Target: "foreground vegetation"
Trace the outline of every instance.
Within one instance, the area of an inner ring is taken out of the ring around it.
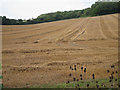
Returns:
[[[0,86],[0,90],[2,89],[2,82],[0,82]],[[0,81],[2,80],[3,76],[1,74],[0,77]],[[0,62],[0,71],[2,68],[2,66]]]
[[[109,78],[104,78],[106,79],[100,79],[92,80],[88,80],[76,82],[72,82],[67,84],[65,83],[52,85],[48,85],[36,86],[30,87],[33,88],[97,88],[96,84],[97,85],[99,85],[99,88],[118,88],[118,81],[113,80],[115,81],[113,81],[114,85],[115,86],[111,87],[111,83],[109,82]],[[87,84],[89,84],[89,87],[87,87]],[[98,83],[95,82],[98,81]],[[119,79],[120,81],[120,78]]]
[[[120,8],[119,10],[120,7],[119,6],[120,2],[97,2],[94,4],[89,8],[88,8],[81,10],[68,11],[60,12],[60,11],[52,13],[43,14],[34,19],[25,20],[19,19],[18,20],[6,18],[4,15],[3,18],[1,15],[0,17],[2,17],[2,23],[4,25],[18,25],[31,24],[35,24],[39,23],[48,22],[62,20],[74,18],[85,17],[94,16],[103,15],[110,14],[119,13],[120,11],[119,12]]]
[[[76,75],[76,71],[80,68],[77,67],[77,64],[73,64],[75,65],[70,65],[70,70],[72,71],[69,75],[70,78],[73,78],[73,80],[67,80],[66,83],[59,84],[53,85],[45,85],[38,87],[34,86],[34,88],[118,88],[119,85],[118,82],[120,79],[120,78],[116,77],[115,74],[115,73],[118,74],[118,71],[115,71],[109,72],[116,67],[114,65],[112,65],[110,70],[109,68],[107,71],[107,73],[108,73],[111,75],[107,77],[109,78],[95,79],[95,75],[93,72],[92,77],[92,78],[87,80],[85,79],[85,75],[87,71],[87,68],[82,66],[81,68],[82,74],[80,74],[80,79],[79,79],[73,75],[73,71],[74,71]]]

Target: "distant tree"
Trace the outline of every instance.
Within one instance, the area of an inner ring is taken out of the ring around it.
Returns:
[[[95,2],[95,4],[91,4],[93,5],[89,8],[88,8],[81,10],[74,10],[61,12],[59,11],[53,13],[49,13],[43,14],[34,19],[34,18],[26,20],[19,19],[17,20],[13,19],[9,19],[4,16],[2,18],[2,24],[5,25],[15,25],[19,24],[17,25],[29,24],[33,24],[47,22],[62,20],[67,19],[75,18],[84,17],[93,16],[104,15],[109,14],[120,13],[120,2]]]

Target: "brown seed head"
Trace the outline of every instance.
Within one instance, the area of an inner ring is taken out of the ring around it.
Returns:
[[[80,77],[82,77],[82,74],[80,74]]]
[[[89,87],[89,84],[87,84],[87,87]]]

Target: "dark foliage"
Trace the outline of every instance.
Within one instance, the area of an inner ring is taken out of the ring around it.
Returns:
[[[97,2],[90,7],[92,8],[87,8],[82,10],[66,11],[62,12],[58,11],[54,13],[51,13],[43,14],[34,19],[24,20],[20,19],[16,20],[14,19],[9,19],[4,16],[2,17],[1,15],[0,18],[2,18],[2,24],[5,25],[19,25],[34,24],[48,22],[62,20],[74,18],[87,17],[92,16],[96,16],[110,14],[119,13],[120,11],[119,12],[120,8],[119,10],[120,7],[119,6],[120,2]]]

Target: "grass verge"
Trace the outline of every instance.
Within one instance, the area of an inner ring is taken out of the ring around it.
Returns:
[[[110,82],[109,83],[109,78],[107,78],[103,79],[89,80],[80,81],[76,82],[78,81],[74,82],[71,82],[67,84],[65,83],[59,84],[49,85],[51,84],[47,85],[36,86],[30,87],[33,88],[75,88],[79,83],[79,87],[76,88],[87,88],[87,84],[89,84],[89,88],[98,88],[96,86],[96,81],[98,81],[98,84],[97,85],[99,85],[99,88],[112,88],[111,85],[112,84],[114,84],[113,88],[118,88],[118,81],[119,80],[115,81],[116,78],[112,80],[114,81]],[[105,87],[103,86],[101,85],[105,85]],[[120,81],[120,78],[119,79]]]

